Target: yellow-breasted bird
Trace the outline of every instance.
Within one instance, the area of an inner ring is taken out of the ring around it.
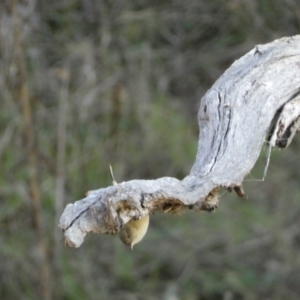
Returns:
[[[146,215],[146,216],[140,219],[136,220],[131,220],[122,227],[119,232],[119,237],[122,242],[126,245],[130,246],[133,251],[133,246],[141,241],[145,235],[147,231],[149,223],[149,215]],[[117,185],[117,183],[114,177],[111,165],[109,165],[110,169],[110,174],[113,185]]]

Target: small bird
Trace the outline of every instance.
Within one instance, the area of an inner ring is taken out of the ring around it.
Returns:
[[[136,220],[131,220],[127,223],[125,225],[119,232],[119,236],[122,242],[126,245],[130,246],[133,251],[133,246],[141,241],[145,235],[147,231],[149,223],[149,215],[146,215],[146,216],[140,219]]]
[[[131,220],[127,223],[121,229],[119,233],[119,237],[124,244],[130,246],[133,251],[133,246],[141,241],[145,235],[147,231],[149,223],[149,215],[146,215],[146,216],[140,219],[136,220]],[[117,183],[114,177],[113,172],[111,165],[109,165],[110,170],[110,174],[112,182],[113,185],[117,185]]]

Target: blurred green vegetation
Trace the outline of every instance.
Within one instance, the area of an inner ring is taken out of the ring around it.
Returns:
[[[264,149],[255,168],[247,178],[244,187],[250,200],[239,200],[236,195],[222,192],[220,206],[215,214],[188,212],[179,217],[157,214],[152,217],[148,234],[133,252],[122,244],[117,237],[90,235],[79,249],[65,248],[61,239],[62,235],[57,225],[63,207],[68,203],[84,197],[85,191],[110,185],[108,163],[112,164],[117,181],[173,176],[181,179],[188,174],[196,155],[198,136],[197,113],[200,99],[206,91],[231,63],[258,44],[298,33],[300,28],[300,3],[296,0],[243,1],[239,0],[218,1],[214,0],[161,1],[125,0],[71,0],[35,1],[5,0],[0,3],[0,228],[0,299],[175,299],[225,299],[299,299],[300,245],[299,138],[285,151],[274,150],[267,177],[264,182],[256,180],[262,178],[266,153]]]

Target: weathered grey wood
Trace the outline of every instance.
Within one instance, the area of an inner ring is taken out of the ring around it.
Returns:
[[[189,175],[181,181],[174,178],[165,177],[154,180],[135,180],[89,192],[86,198],[67,206],[60,219],[60,223],[67,245],[76,247],[80,246],[87,232],[104,233],[117,233],[120,227],[131,219],[138,219],[156,210],[173,213],[177,213],[186,208],[198,210],[214,210],[218,204],[218,191],[220,187],[233,188],[239,195],[243,197],[242,181],[255,164],[263,145],[267,141],[270,147],[277,146],[283,148],[287,147],[300,127],[300,35],[292,37],[280,39],[265,45],[259,45],[233,64],[217,81],[201,100],[198,117],[200,132],[197,157]]]

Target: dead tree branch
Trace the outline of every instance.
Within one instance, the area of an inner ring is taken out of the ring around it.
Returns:
[[[135,180],[89,192],[85,198],[67,206],[60,220],[60,226],[63,230],[66,243],[70,246],[79,247],[88,232],[103,233],[115,233],[131,219],[139,219],[156,210],[173,213],[179,213],[186,208],[197,210],[214,210],[218,204],[218,192],[221,187],[235,190],[239,196],[245,196],[242,187],[243,180],[253,167],[266,140],[269,147],[287,147],[300,126],[300,35],[292,37],[280,39],[265,45],[258,45],[252,50],[233,64],[217,81],[201,100],[198,118],[200,132],[197,157],[189,175],[181,181],[174,178],[165,177],[154,180]]]

